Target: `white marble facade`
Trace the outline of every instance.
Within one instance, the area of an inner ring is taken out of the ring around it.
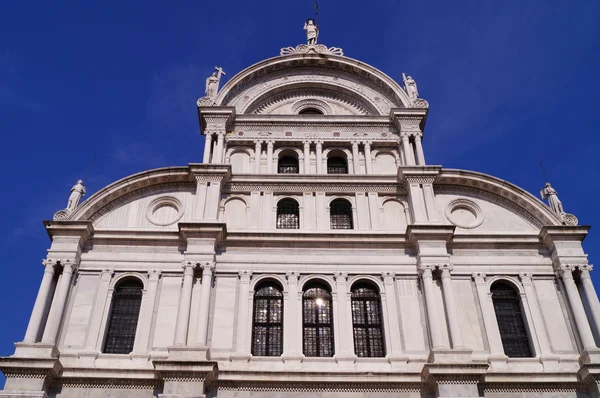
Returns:
[[[589,275],[591,269],[581,245],[589,227],[566,225],[549,207],[524,190],[490,175],[426,164],[422,140],[429,105],[425,100],[412,98],[388,76],[366,64],[338,54],[318,54],[317,47],[301,46],[254,65],[234,76],[209,102],[199,101],[198,114],[206,144],[202,163],[147,171],[122,179],[94,194],[62,220],[45,222],[53,242],[43,263],[46,269],[25,335],[13,355],[0,360],[7,382],[1,397],[438,397],[598,397],[600,305]],[[254,291],[267,280],[281,287],[283,339],[280,356],[252,355]],[[303,344],[303,292],[317,280],[331,292],[333,356],[307,356]],[[364,282],[379,292],[383,357],[359,357],[355,349],[351,291]],[[116,288],[125,280],[136,280],[142,292],[133,346],[130,353],[105,353]],[[519,302],[530,356],[515,358],[506,353],[490,288],[501,281],[512,287]],[[279,229],[278,207],[284,200],[297,202],[296,229]],[[334,200],[349,202],[348,229],[332,229]],[[345,167],[345,173],[332,174],[334,159]],[[285,161],[294,173],[281,173]]]

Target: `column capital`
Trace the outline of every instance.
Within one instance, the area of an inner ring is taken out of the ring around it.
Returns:
[[[314,140],[315,145],[318,146],[322,146],[323,144],[323,140]]]
[[[302,142],[305,147],[310,145],[311,144],[311,140],[307,139],[306,140],[302,140]]]
[[[253,144],[257,145],[261,145],[266,141],[263,139],[256,139],[252,141],[255,143]]]
[[[356,141],[352,141],[351,144],[353,148],[354,150],[354,148],[358,149],[359,142],[357,139]]]
[[[300,273],[297,271],[286,271],[285,274],[288,284],[295,283],[297,283]]]
[[[156,281],[158,281],[163,271],[154,269],[155,270],[150,270],[146,273],[148,273],[148,277],[151,282]]]
[[[200,264],[202,268],[202,277],[212,277],[214,271],[217,265],[213,262],[204,262]]]
[[[453,266],[450,264],[439,264],[441,265],[436,265],[436,269],[437,267],[440,271],[441,269],[442,277],[443,278],[450,278],[451,276],[451,271],[453,270]]]
[[[391,283],[394,281],[395,277],[396,274],[393,272],[382,272],[381,275],[383,280],[385,284],[390,283]]]
[[[193,274],[194,269],[197,265],[197,263],[191,261],[187,261],[185,260],[183,261],[182,262],[182,267],[185,275],[186,274]]]
[[[431,278],[433,277],[432,272],[434,270],[434,266],[430,265],[419,265],[418,270],[419,275],[423,277],[424,278]]]
[[[478,272],[472,273],[472,279],[475,281],[476,285],[485,285],[486,273]]]
[[[576,269],[576,265],[564,264],[566,265],[561,265],[557,270],[557,275],[563,278],[564,279],[573,279],[573,277],[572,272]]]
[[[591,264],[587,264],[585,265],[578,266],[581,272],[580,278],[581,277],[582,279],[587,278],[591,278],[590,273],[593,269],[593,265]]]
[[[274,143],[274,140],[272,140],[268,139],[270,140],[265,140],[266,143],[268,147],[273,147]]]
[[[103,269],[100,274],[101,276],[101,280],[104,282],[109,282],[112,278],[115,272],[115,270],[113,269]]]
[[[252,271],[244,270],[240,271],[238,273],[241,281],[245,283],[249,283],[252,275]]]
[[[532,285],[532,274],[530,273],[522,272],[518,274],[520,280],[523,285],[526,286]]]
[[[335,271],[337,272],[334,272],[334,278],[338,284],[345,283],[348,277],[348,272],[339,271]]]
[[[362,140],[361,143],[366,147],[370,147],[372,145],[372,141],[368,140]]]

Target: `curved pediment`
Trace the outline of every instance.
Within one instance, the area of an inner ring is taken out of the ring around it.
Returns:
[[[235,107],[238,114],[262,113],[272,113],[281,114],[285,111],[291,112],[290,96],[292,91],[306,90],[303,99],[312,99],[325,101],[340,114],[361,115],[387,115],[392,108],[410,107],[411,102],[406,93],[393,79],[371,66],[350,58],[334,55],[312,54],[291,54],[269,59],[251,66],[234,77],[222,88],[215,102],[217,106]]]

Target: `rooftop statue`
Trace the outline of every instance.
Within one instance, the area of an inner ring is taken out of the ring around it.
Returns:
[[[206,79],[205,92],[206,96],[214,100],[216,97],[218,92],[220,80],[222,75],[226,75],[222,68],[223,67],[214,67],[217,72],[213,72],[211,76]]]
[[[307,44],[310,45],[315,45],[317,44],[318,32],[318,28],[315,24],[313,18],[308,18],[310,19],[307,19],[304,26],[304,30],[306,31],[307,39]]]
[[[70,197],[69,195],[68,203],[66,209],[68,211],[73,211],[78,205],[81,199],[85,194],[86,190],[83,184],[83,180],[78,180],[76,184],[72,187]]]
[[[565,213],[563,207],[562,202],[559,200],[557,191],[553,188],[549,182],[546,182],[545,187],[540,190],[540,194],[543,200],[547,200],[550,207],[554,212],[560,215]]]
[[[414,79],[410,76],[406,76],[406,74],[402,73],[404,84],[405,91],[406,91],[411,101],[414,102],[418,97],[418,92],[417,85]]]

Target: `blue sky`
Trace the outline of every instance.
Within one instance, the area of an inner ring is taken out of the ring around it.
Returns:
[[[13,343],[22,339],[43,271],[41,261],[50,242],[41,222],[66,205],[69,189],[78,178],[83,177],[93,156],[98,157],[87,183],[89,194],[120,178],[146,169],[202,161],[203,140],[200,136],[194,101],[203,94],[204,81],[216,64],[224,67],[228,78],[255,62],[278,55],[280,48],[304,42],[303,20],[313,15],[312,0],[219,1],[146,1],[140,2],[87,2],[3,1],[0,9],[0,129],[4,141],[0,148],[4,193],[0,198],[5,215],[0,227],[0,251],[3,267],[0,302],[4,303],[0,333],[0,355],[13,354]],[[599,225],[598,196],[600,101],[600,2],[593,0],[568,2],[551,0],[505,1],[389,1],[320,0],[320,43],[343,48],[346,55],[374,65],[398,81],[403,71],[415,77],[421,95],[431,103],[424,140],[427,162],[448,167],[475,170],[501,177],[537,195],[544,182],[537,159],[543,158],[548,175],[568,212],[575,214],[583,225]],[[593,229],[584,244],[592,263],[600,257],[600,233]],[[600,281],[600,270],[592,273],[596,282]]]

